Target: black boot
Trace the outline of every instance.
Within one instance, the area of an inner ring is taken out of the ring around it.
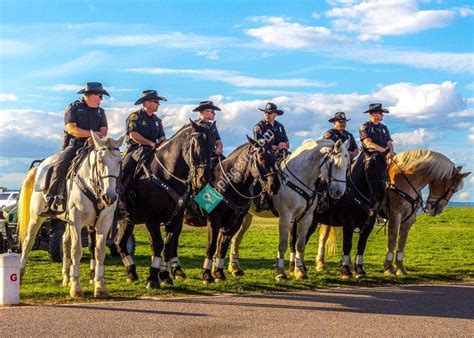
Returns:
[[[54,197],[48,197],[47,200],[45,207],[39,214],[39,216],[44,217],[52,217],[57,215],[58,213],[57,211],[52,208],[53,203],[54,201]]]
[[[119,221],[121,221],[125,220],[129,217],[129,213],[127,212],[125,202],[124,202],[121,200],[118,201],[117,210],[117,217]]]

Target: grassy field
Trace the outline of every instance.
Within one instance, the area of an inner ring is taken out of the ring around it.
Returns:
[[[377,234],[378,227],[369,238],[364,263],[369,278],[361,281],[344,282],[338,279],[339,254],[334,257],[328,257],[328,271],[324,273],[316,273],[314,266],[314,260],[317,250],[317,236],[313,236],[307,248],[306,263],[309,269],[309,280],[301,282],[292,279],[282,282],[275,282],[273,273],[277,249],[278,236],[276,220],[255,219],[243,242],[240,253],[240,262],[245,271],[245,277],[233,278],[229,273],[227,282],[204,286],[201,281],[201,269],[205,252],[206,236],[206,229],[186,227],[181,236],[181,244],[179,250],[181,263],[189,278],[183,281],[176,281],[175,285],[151,291],[144,289],[150,261],[150,249],[147,232],[144,227],[136,227],[137,247],[135,257],[140,278],[139,282],[127,284],[123,265],[118,258],[106,257],[106,280],[111,299],[131,299],[144,296],[181,296],[187,294],[198,295],[222,293],[244,293],[307,290],[326,287],[392,285],[408,283],[432,283],[474,280],[474,254],[472,250],[474,242],[474,208],[451,208],[447,209],[442,215],[434,218],[427,215],[422,215],[410,233],[405,254],[405,263],[410,275],[402,279],[396,278],[387,278],[383,276],[383,262],[385,257],[386,237],[383,229]],[[46,251],[32,251],[27,266],[27,271],[21,287],[21,303],[58,303],[71,301],[68,289],[60,286],[62,280],[60,264],[49,262]],[[88,282],[89,253],[85,247],[81,272],[82,285],[86,295],[85,300],[92,300],[93,288]],[[340,252],[342,235],[338,239],[338,252]]]

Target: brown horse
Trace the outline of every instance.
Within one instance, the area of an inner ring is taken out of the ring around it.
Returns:
[[[390,183],[388,194],[379,215],[388,219],[388,246],[384,266],[384,274],[388,276],[394,274],[398,276],[404,276],[408,273],[403,263],[404,251],[409,231],[416,220],[417,211],[422,208],[432,216],[436,216],[444,211],[450,199],[455,193],[463,188],[463,181],[471,172],[461,173],[462,167],[457,166],[443,154],[428,150],[410,150],[399,153],[388,167]],[[323,226],[320,231],[319,253],[316,262],[318,271],[324,269],[324,249],[326,240],[335,239],[335,236],[328,236],[329,227]],[[423,206],[422,189],[429,185],[429,195],[426,202],[426,207]],[[397,244],[397,252],[393,252]]]

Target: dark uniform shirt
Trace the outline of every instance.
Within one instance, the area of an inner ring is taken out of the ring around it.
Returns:
[[[339,141],[340,139],[343,143],[344,142],[349,139],[350,140],[350,144],[348,150],[351,152],[358,148],[357,144],[352,134],[346,130],[344,130],[341,132],[334,128],[333,128],[324,133],[323,138],[326,139],[330,139],[335,142]]]
[[[213,125],[215,125],[211,128],[210,133],[210,142],[215,145],[216,145],[216,141],[221,140],[221,138],[217,129],[217,126],[213,122],[201,120],[202,119],[198,119],[193,122],[197,123],[200,126],[206,127],[210,127]]]
[[[126,122],[127,126],[127,133],[129,136],[131,132],[136,132],[146,139],[156,143],[160,138],[165,136],[165,135],[161,119],[154,114],[153,113],[150,117],[143,108],[138,111],[131,113],[128,117]],[[134,148],[139,145],[129,137],[128,144]]]
[[[254,134],[254,140],[264,139],[271,145],[277,145],[282,142],[289,142],[286,133],[284,126],[280,123],[278,121],[274,121],[273,127],[268,121],[262,120],[256,124],[253,130]],[[272,139],[268,137],[273,136]]]
[[[99,107],[95,108],[92,108],[87,105],[84,100],[78,100],[68,105],[66,109],[64,118],[65,126],[69,123],[74,123],[80,128],[86,130],[99,131],[103,127],[108,127],[107,119],[103,108]],[[76,141],[83,144],[87,138],[76,138],[72,135],[65,133],[64,148],[72,142]]]
[[[374,143],[383,148],[387,147],[387,142],[392,140],[388,128],[384,124],[380,123],[376,125],[369,121],[361,125],[359,131],[360,138],[361,142],[366,138],[370,138]]]

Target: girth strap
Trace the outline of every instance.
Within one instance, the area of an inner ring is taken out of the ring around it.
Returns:
[[[97,222],[101,212],[104,208],[104,204],[95,197],[94,193],[90,191],[90,190],[86,185],[83,179],[78,175],[74,175],[73,178],[74,183],[75,183],[81,192],[91,201],[94,208],[96,214],[93,226],[92,226],[94,229]]]
[[[307,201],[305,209],[297,218],[295,218],[294,222],[297,222],[301,220],[307,213],[313,204],[318,193],[317,189],[312,190],[312,195],[310,195],[302,189],[290,181],[288,180],[282,180],[282,183],[286,185],[293,190],[299,194]]]
[[[410,203],[412,208],[412,211],[401,223],[405,222],[408,219],[416,212],[418,206],[422,200],[419,196],[415,199],[406,193],[402,191],[395,186],[390,184],[389,186],[389,190],[395,193],[406,200],[406,201]]]

